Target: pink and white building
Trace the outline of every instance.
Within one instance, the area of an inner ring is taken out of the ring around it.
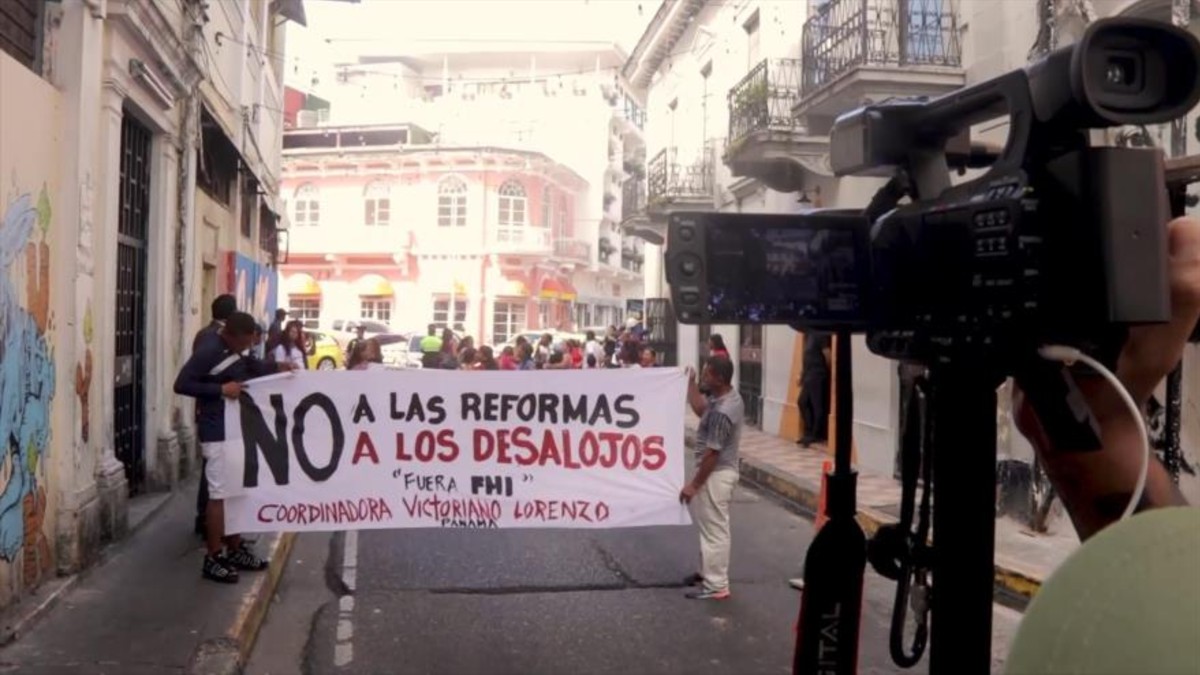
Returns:
[[[497,147],[432,145],[428,132],[414,125],[296,128],[285,135],[282,194],[287,200],[291,223],[281,275],[280,304],[311,326],[326,326],[338,319],[375,319],[399,331],[419,331],[431,322],[459,327],[482,344],[496,344],[530,329],[572,330],[620,321],[626,297],[640,297],[641,277],[599,261],[609,257],[578,223],[579,201],[589,184],[572,169],[539,152]]]

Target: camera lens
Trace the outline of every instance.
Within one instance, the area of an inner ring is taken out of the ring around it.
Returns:
[[[1110,56],[1105,67],[1105,80],[1106,88],[1115,91],[1126,90],[1136,85],[1139,78],[1137,77],[1138,67],[1137,61],[1131,56]]]

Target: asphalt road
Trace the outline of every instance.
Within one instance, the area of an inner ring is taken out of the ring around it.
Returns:
[[[732,599],[718,603],[685,600],[682,579],[698,565],[698,545],[693,528],[648,528],[602,531],[509,530],[505,531],[415,530],[301,535],[246,671],[250,675],[293,673],[411,673],[557,675],[563,673],[789,673],[799,595],[786,582],[800,573],[800,562],[814,531],[810,523],[755,491],[740,487],[733,508]],[[927,672],[927,658],[910,671],[892,665],[886,646],[894,585],[868,571],[860,653],[860,673]],[[993,671],[997,672],[1020,615],[1015,611],[996,607]]]

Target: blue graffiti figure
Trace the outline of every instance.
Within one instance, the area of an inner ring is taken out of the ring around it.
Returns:
[[[31,196],[27,194],[10,203],[0,223],[0,440],[3,457],[0,465],[10,477],[0,493],[0,560],[13,561],[26,540],[23,499],[36,491],[36,468],[49,441],[51,401],[55,390],[54,367],[50,348],[35,319],[21,304],[11,280],[11,266],[25,250],[39,215]]]

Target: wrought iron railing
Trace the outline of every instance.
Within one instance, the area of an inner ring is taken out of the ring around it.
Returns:
[[[652,206],[671,199],[712,197],[714,175],[711,149],[708,148],[692,156],[691,161],[680,162],[677,148],[664,148],[648,162],[648,205]]]
[[[644,182],[636,178],[630,178],[622,185],[622,197],[621,214],[623,222],[644,213],[646,204],[646,188]]]
[[[554,242],[554,250],[557,257],[586,262],[591,261],[591,247],[589,243],[578,239],[556,239]]]
[[[627,93],[622,96],[624,117],[635,125],[640,130],[644,130],[646,115],[645,111],[641,108],[635,100],[631,98]]]
[[[904,67],[911,66],[961,67],[961,46],[958,23],[952,0],[830,0],[804,23],[802,57],[803,65],[802,94],[806,96],[826,86],[851,69],[867,65]]]
[[[799,59],[766,59],[755,65],[743,79],[728,92],[729,120],[729,141],[734,142],[753,132],[773,128],[790,128],[797,122],[791,111],[800,98],[801,63]]]

